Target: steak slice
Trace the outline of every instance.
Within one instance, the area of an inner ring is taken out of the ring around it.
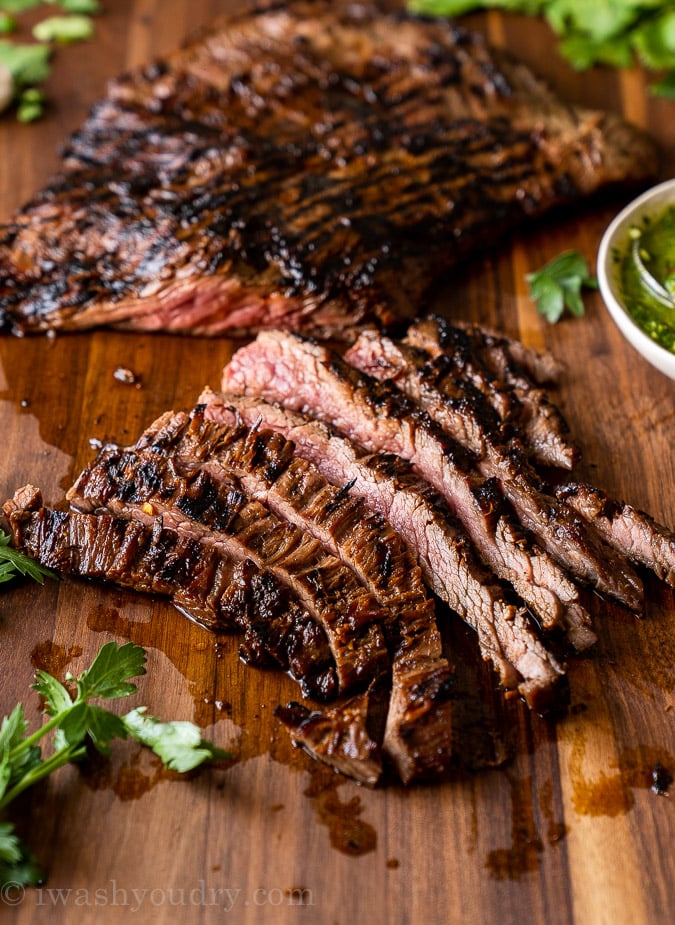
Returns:
[[[544,622],[559,580],[565,585],[569,582],[555,563],[540,550],[532,547],[507,514],[495,480],[484,480],[476,476],[471,455],[448,437],[430,418],[397,390],[357,371],[336,354],[316,343],[281,332],[262,332],[255,341],[237,351],[223,373],[222,389],[278,401],[293,410],[307,410],[317,417],[332,424],[372,452],[392,452],[411,462],[415,470],[441,493],[462,524],[484,560],[498,576],[510,582],[523,599]]]
[[[580,450],[569,438],[569,428],[558,408],[550,401],[546,392],[515,369],[515,360],[505,353],[505,348],[485,348],[477,343],[471,332],[438,316],[432,316],[414,323],[408,329],[403,342],[426,351],[435,359],[443,355],[455,379],[470,382],[497,412],[504,423],[510,425],[521,438],[528,453],[536,463],[572,469],[580,457]],[[550,358],[535,354],[535,363],[550,365]],[[499,351],[502,360],[499,364],[489,356],[490,349],[494,354]]]
[[[244,633],[245,651],[255,653],[255,664],[278,664],[299,681],[303,695],[322,700],[333,699],[338,693],[338,682],[332,655],[324,633],[292,599],[272,575],[259,570],[249,559],[237,563],[219,554],[214,547],[206,548],[193,537],[156,521],[150,524],[106,514],[96,515],[80,512],[45,509],[39,490],[27,485],[3,506],[17,547],[60,574],[103,580],[140,591],[168,596],[177,608],[211,631],[239,630]]]
[[[601,490],[589,485],[578,483],[567,483],[558,487],[557,495],[593,524],[608,542],[635,562],[650,568],[661,579],[675,588],[675,533],[657,522],[649,515],[623,502],[611,499]]]
[[[0,313],[6,327],[21,332],[113,325],[132,329],[241,334],[278,326],[345,338],[360,324],[412,318],[429,283],[477,249],[491,246],[498,230],[513,228],[557,205],[581,199],[612,183],[642,183],[656,172],[653,144],[615,116],[564,105],[527,69],[477,36],[443,19],[427,20],[362,4],[295,0],[267,4],[220,18],[177,51],[111,82],[106,94],[65,148],[61,171],[0,230]]]
[[[200,397],[207,417],[230,423],[241,421],[275,430],[294,442],[297,453],[312,462],[328,480],[338,485],[351,484],[350,492],[364,498],[370,508],[386,517],[419,562],[428,586],[476,631],[482,656],[494,666],[504,688],[517,688],[532,708],[543,711],[553,703],[553,687],[559,687],[559,673],[551,672],[548,655],[541,655],[541,647],[518,608],[491,574],[478,562],[464,533],[433,489],[414,474],[408,464],[392,454],[370,454],[324,423],[257,398],[215,393],[207,388]],[[566,632],[571,643],[581,652],[596,641],[587,613],[581,605],[574,584],[567,582],[565,609],[554,623]]]
[[[435,622],[434,604],[421,583],[421,572],[397,535],[379,514],[372,514],[360,499],[329,484],[312,464],[294,456],[294,446],[278,434],[243,426],[226,427],[205,419],[203,408],[197,407],[188,420],[182,415],[166,414],[147,429],[136,445],[136,450],[151,450],[154,457],[160,454],[182,469],[189,469],[193,477],[197,470],[213,479],[235,476],[249,498],[257,499],[280,518],[311,534],[334,556],[342,560],[375,597],[386,615],[383,621],[392,657],[392,692],[382,745],[405,783],[428,774],[432,762],[435,773],[452,758],[452,704],[449,698],[451,670],[442,653],[441,637]],[[410,714],[414,712],[419,725],[436,731],[416,741],[407,730]],[[424,740],[432,751],[426,758]],[[322,729],[330,719],[324,715]]]
[[[372,706],[379,694],[370,690],[356,695],[334,707],[315,710],[294,702],[275,708],[275,715],[288,730],[294,743],[303,748],[312,756],[368,786],[375,786],[379,780],[383,771],[380,745],[383,735],[383,723],[382,710]]]
[[[467,473],[465,453],[455,446],[430,419],[394,390],[358,373],[337,355],[315,343],[280,332],[264,332],[254,342],[236,353],[223,374],[223,389],[280,401],[292,410],[303,409],[332,424],[371,451],[389,451],[408,459],[416,470],[442,493],[487,562],[500,576],[509,580],[527,602],[545,614],[552,601],[558,608],[563,605],[554,592],[559,580],[564,590],[570,583],[557,566],[540,550],[531,548],[526,539],[500,510],[502,502],[492,482],[479,482]],[[540,645],[540,656],[547,662],[552,676],[563,671]]]
[[[575,576],[637,611],[642,607],[642,584],[630,565],[599,539],[592,526],[583,521],[559,499],[543,492],[539,478],[528,462],[519,441],[508,437],[492,407],[472,384],[455,378],[443,355],[431,360],[426,352],[372,331],[365,331],[345,354],[345,360],[361,371],[394,385],[438,422],[447,433],[475,455],[477,469],[487,478],[496,478],[501,491],[513,508],[521,523],[562,566]]]
[[[341,694],[365,685],[388,669],[389,660],[379,622],[384,613],[374,599],[339,561],[324,552],[318,543],[289,524],[278,519],[260,504],[249,500],[235,481],[222,475],[218,478],[181,461],[164,458],[150,449],[146,452],[107,445],[81,474],[67,496],[72,505],[84,511],[106,511],[135,520],[158,519],[165,525],[185,531],[206,548],[213,546],[235,561],[251,560],[260,568],[266,568],[291,591],[292,596],[325,631],[335,662]]]

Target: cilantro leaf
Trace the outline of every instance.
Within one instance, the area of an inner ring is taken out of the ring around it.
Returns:
[[[53,41],[65,44],[72,42],[86,40],[92,37],[94,33],[94,27],[91,19],[88,15],[72,14],[73,15],[47,17],[34,26],[33,35],[39,42],[49,42]]]
[[[59,725],[59,743],[63,742],[71,747],[79,746],[88,737],[101,754],[110,754],[109,743],[115,738],[127,738],[127,731],[124,724],[119,716],[101,707],[78,701],[63,719]]]
[[[146,673],[145,665],[146,657],[145,649],[130,642],[120,646],[114,642],[108,642],[101,649],[91,666],[77,680],[78,700],[85,700],[95,697],[110,699],[129,695],[136,691],[136,685],[129,683],[129,679]],[[74,680],[71,675],[67,675],[66,680]]]
[[[0,728],[0,754],[2,754],[0,776],[0,801],[4,796],[5,792],[15,784],[17,780],[31,771],[39,764],[41,756],[40,748],[35,745],[24,746],[25,737],[28,727],[22,704],[17,704],[11,713],[3,718]]]
[[[18,704],[9,715],[4,717],[0,726],[0,751],[7,749],[10,750],[17,746],[22,740],[27,730],[28,725],[22,704]]]
[[[227,757],[227,753],[202,738],[201,729],[190,722],[183,721],[163,722],[154,717],[147,715],[145,707],[139,707],[123,716],[123,722],[128,732],[134,739],[151,748],[168,768],[180,772],[185,772],[193,769],[207,760],[221,760]]]
[[[67,12],[73,13],[96,14],[101,12],[101,4],[96,0],[60,0],[59,5]]]
[[[0,861],[12,864],[18,862],[21,858],[21,851],[19,838],[14,832],[14,828],[12,824],[8,822],[0,822]]]
[[[581,293],[582,287],[595,288],[598,282],[590,274],[587,260],[577,251],[567,251],[555,258],[539,270],[526,275],[530,296],[537,305],[538,311],[551,323],[555,323],[562,317],[565,307],[575,316],[581,316],[585,313]]]
[[[675,9],[665,10],[660,16],[646,21],[637,27],[632,36],[632,43],[641,61],[648,67],[653,69],[672,68],[675,64]]]
[[[46,576],[56,578],[55,574],[35,560],[9,546],[10,536],[0,529],[0,583],[10,580],[17,573],[30,577],[42,585]]]
[[[18,25],[16,19],[10,15],[4,12],[0,12],[0,34],[8,34],[16,30]]]

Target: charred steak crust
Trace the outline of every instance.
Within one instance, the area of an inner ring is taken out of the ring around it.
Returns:
[[[539,476],[531,466],[523,445],[516,436],[507,432],[494,408],[471,382],[457,377],[443,355],[431,358],[426,352],[373,331],[365,331],[345,354],[345,359],[356,368],[398,388],[422,408],[454,439],[474,453],[477,469],[485,478],[496,478],[503,496],[507,499],[521,524],[574,577],[591,584],[635,610],[642,608],[642,584],[624,558],[621,562],[611,548],[604,544],[591,523],[582,521],[562,500],[546,492]]]
[[[274,536],[284,524],[283,543],[288,543],[288,528],[312,537],[351,572],[339,572],[345,585],[336,605],[351,614],[357,578],[381,607],[381,624],[392,655],[392,693],[383,734],[383,748],[406,783],[452,761],[451,669],[443,655],[441,640],[435,621],[433,601],[422,584],[421,573],[402,542],[380,515],[370,512],[361,499],[349,495],[349,485],[335,489],[308,461],[294,456],[294,446],[278,434],[255,427],[220,425],[205,419],[203,408],[197,407],[190,416],[168,413],[153,423],[131,449],[104,448],[67,495],[76,507],[119,510],[119,503],[148,506],[163,517],[177,507],[197,523],[236,535],[244,547],[243,552],[278,576],[281,562]],[[254,547],[243,536],[236,522],[244,497],[252,502],[259,519],[255,535],[264,537],[264,544]],[[414,742],[406,731],[412,715],[434,732],[427,737],[435,757],[427,754],[422,739]],[[369,657],[372,678],[382,674],[382,666],[373,659],[372,642],[356,637],[354,651]],[[328,583],[309,609],[316,615],[321,605],[328,607]],[[334,646],[339,678],[346,658],[343,651]],[[293,586],[298,574],[298,565],[282,578]],[[335,716],[322,715],[322,729],[334,727]],[[291,551],[295,563],[299,560],[298,543]],[[329,629],[328,638],[332,641],[336,631]]]
[[[289,591],[292,597],[325,631],[335,662],[341,693],[364,686],[388,668],[389,660],[380,623],[384,613],[373,597],[336,558],[326,553],[318,543],[287,522],[279,519],[258,502],[250,500],[235,481],[224,474],[208,472],[186,460],[163,455],[149,448],[147,452],[110,446],[104,448],[80,476],[68,495],[69,502],[80,510],[105,511],[132,519],[153,518],[163,524],[170,524],[192,536],[199,545],[207,548],[213,546],[234,561],[252,560],[257,567],[268,569]],[[180,415],[184,427],[188,424],[187,415]]]
[[[613,116],[563,105],[527,69],[452,22],[381,12],[368,5],[299,0],[266,5],[221,18],[174,53],[110,82],[107,92],[66,147],[60,172],[0,229],[0,321],[17,332],[113,325],[140,330],[243,334],[274,326],[343,338],[361,324],[412,318],[429,283],[471,251],[490,245],[497,227],[509,227],[613,182],[642,182],[655,172],[654,148],[640,133]]]
[[[232,423],[238,420],[272,429],[292,440],[298,454],[312,462],[328,480],[337,485],[350,484],[350,493],[362,497],[370,507],[387,518],[419,562],[428,586],[476,631],[482,657],[493,665],[504,689],[517,689],[534,709],[544,712],[554,699],[550,686],[559,676],[546,659],[540,656],[539,644],[518,606],[490,572],[479,563],[463,530],[430,486],[414,474],[409,466],[397,456],[381,453],[371,454],[323,422],[259,399],[226,393],[218,395],[207,388],[200,397],[207,417],[217,421]],[[577,604],[577,611],[568,603],[568,611],[556,615],[561,629],[568,634],[572,645],[582,651],[595,641],[587,613]]]

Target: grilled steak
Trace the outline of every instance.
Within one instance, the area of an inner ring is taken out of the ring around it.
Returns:
[[[173,529],[157,520],[150,523],[115,516],[49,510],[43,507],[40,492],[29,485],[4,505],[16,545],[58,573],[108,581],[137,590],[169,596],[174,605],[211,630],[239,629],[244,633],[246,657],[257,664],[277,663],[299,681],[304,695],[321,700],[334,699],[339,690],[334,661],[323,630],[288,595],[272,575],[256,568],[250,560],[235,562],[196,540],[189,532]]]
[[[217,421],[259,423],[282,434],[293,441],[299,454],[314,463],[326,478],[337,485],[350,484],[350,492],[364,498],[370,507],[385,516],[407,544],[411,554],[420,562],[428,586],[477,632],[482,656],[495,667],[504,688],[517,688],[533,708],[543,712],[559,696],[560,676],[558,668],[552,666],[519,608],[495,579],[478,561],[465,534],[432,488],[416,476],[403,460],[390,454],[370,454],[323,423],[258,399],[227,394],[218,395],[206,389],[199,400],[205,404],[205,414]],[[565,590],[565,610],[552,608],[549,625],[566,632],[572,645],[579,650],[587,649],[595,640],[588,614],[581,605],[574,585],[568,581]]]
[[[496,240],[496,230],[510,228],[556,205],[587,196],[606,184],[644,181],[656,172],[653,147],[641,134],[614,116],[563,105],[523,66],[452,23],[381,12],[367,5],[298,0],[267,5],[221,18],[178,51],[114,81],[65,149],[61,171],[0,230],[0,317],[6,326],[18,332],[114,325],[132,329],[241,334],[275,326],[340,337],[362,324],[413,317],[430,282],[467,254]]]
[[[477,327],[467,330],[440,317],[430,317],[410,325],[404,342],[422,349],[435,358],[442,356],[453,377],[461,382],[467,381],[479,391],[498,414],[501,421],[520,436],[527,452],[536,463],[572,469],[580,457],[580,450],[569,439],[569,428],[556,406],[549,400],[546,391],[532,381],[512,354],[519,344],[521,361],[527,363],[522,344],[511,342],[510,349],[504,338],[500,340]],[[543,365],[547,380],[559,367],[550,365],[551,358],[541,358],[532,352],[536,375]],[[486,337],[490,338],[490,347],[483,344]]]
[[[563,609],[569,581],[562,571],[544,551],[531,544],[509,514],[494,479],[482,479],[473,473],[471,455],[450,438],[423,412],[397,390],[355,370],[336,354],[319,345],[283,332],[262,332],[255,341],[236,352],[223,374],[223,389],[281,402],[292,410],[307,410],[324,421],[331,423],[369,450],[396,453],[411,462],[415,471],[433,485],[459,519],[486,564],[501,578],[509,582],[528,605],[547,623],[551,606]]]
[[[380,745],[383,733],[381,719],[372,706],[373,694],[367,690],[331,709],[315,710],[295,702],[276,708],[275,714],[289,731],[295,744],[303,748],[311,755],[369,786],[374,786],[379,780],[382,773],[382,763]]]
[[[647,514],[625,503],[608,498],[606,494],[593,486],[571,482],[560,486],[557,490],[557,495],[593,524],[611,545],[637,563],[644,565],[654,571],[656,575],[675,587],[675,533],[657,522]]]
[[[506,435],[493,407],[473,384],[457,377],[443,353],[432,360],[426,352],[367,330],[345,354],[345,359],[356,368],[395,385],[427,412],[449,434],[474,454],[478,471],[485,476],[497,479],[501,492],[510,503],[524,528],[530,531],[555,559],[573,575],[595,586],[635,610],[640,610],[642,605],[642,584],[630,567],[601,542],[591,524],[586,525],[559,499],[545,493],[518,440]]]
[[[389,662],[379,621],[385,614],[375,600],[337,559],[327,554],[318,543],[287,522],[279,520],[258,502],[250,501],[235,481],[220,473],[211,473],[180,459],[166,458],[149,447],[147,452],[110,446],[103,448],[97,457],[82,473],[68,495],[71,504],[84,511],[106,511],[133,519],[160,518],[161,524],[170,524],[192,535],[204,546],[214,546],[235,561],[251,560],[260,568],[266,568],[287,587],[297,601],[325,631],[334,657],[341,693],[365,685],[384,671]]]
[[[190,513],[199,523],[218,524],[220,530],[239,532],[219,510],[220,484],[229,489],[225,503],[232,508],[230,481],[233,475],[248,497],[262,503],[273,513],[261,522],[260,534],[265,536],[264,553],[246,543],[246,554],[266,562],[276,574],[281,562],[274,548],[275,516],[316,538],[332,555],[342,560],[372,594],[382,609],[382,624],[392,654],[392,694],[382,743],[404,783],[428,774],[431,764],[436,772],[452,759],[451,733],[450,668],[444,658],[432,601],[422,584],[420,571],[397,535],[381,516],[370,512],[361,500],[331,486],[308,461],[293,457],[293,445],[277,434],[247,427],[225,427],[204,419],[203,409],[198,407],[191,416],[168,413],[149,427],[131,451],[106,447],[80,477],[67,496],[78,508],[109,507],[117,500],[158,506],[159,501]],[[428,730],[418,741],[406,731],[413,713],[418,726]],[[347,592],[354,583],[353,577],[338,603],[355,619]],[[176,471],[189,477],[185,486],[176,479]],[[209,510],[203,511],[197,499],[203,498]],[[327,728],[328,716],[323,717],[322,728]]]

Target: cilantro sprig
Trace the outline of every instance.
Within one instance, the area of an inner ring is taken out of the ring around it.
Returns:
[[[133,643],[108,642],[101,649],[91,665],[76,678],[67,673],[64,684],[42,669],[36,673],[34,688],[44,700],[44,712],[49,719],[38,729],[30,733],[22,704],[18,704],[2,721],[0,728],[0,812],[23,792],[66,764],[83,759],[90,745],[104,755],[110,755],[110,743],[115,739],[131,738],[150,748],[168,768],[182,773],[192,770],[207,761],[223,760],[228,754],[202,738],[200,728],[189,722],[164,722],[147,714],[146,707],[137,707],[124,715],[114,713],[92,700],[112,700],[126,697],[138,690],[131,679],[145,674],[146,651]],[[0,825],[0,887],[6,883],[34,885],[45,879],[30,849],[20,841],[11,822],[3,821]],[[44,755],[41,742],[51,736],[51,749]]]
[[[675,2],[668,0],[615,0],[593,3],[586,0],[408,0],[408,8],[414,12],[433,15],[456,16],[480,9],[497,9],[544,17],[558,38],[561,55],[576,69],[583,70],[597,64],[628,68],[636,57],[647,69],[665,74],[651,88],[655,94],[675,99]]]
[[[10,547],[10,536],[0,529],[0,584],[11,580],[19,574],[30,577],[42,585],[46,577],[54,578],[58,577],[54,573],[26,555]]]
[[[551,323],[556,323],[562,316],[566,307],[574,316],[583,316],[585,311],[581,293],[583,288],[597,288],[597,281],[590,273],[588,264],[584,256],[574,249],[562,253],[537,271],[526,274],[525,278],[528,284],[530,296],[536,304],[539,312]]]
[[[95,34],[92,16],[101,12],[100,0],[0,0],[0,34],[5,36],[0,42],[0,111],[15,103],[17,119],[22,122],[30,122],[42,116],[46,96],[39,86],[50,76],[52,50],[56,44],[62,45],[89,39]],[[49,5],[60,10],[60,14],[44,16],[33,26],[32,33],[35,42],[18,42],[7,37],[19,29],[21,15],[42,5]]]

